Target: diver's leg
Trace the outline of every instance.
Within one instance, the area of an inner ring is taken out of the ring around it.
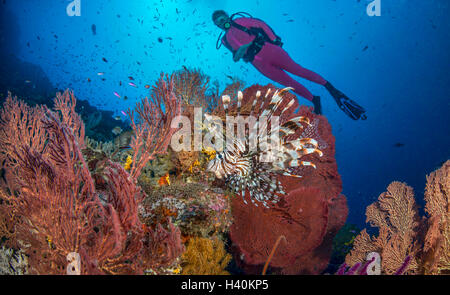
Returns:
[[[276,61],[276,65],[285,70],[295,75],[316,83],[324,86],[327,82],[323,77],[316,73],[301,66],[294,61],[289,55],[286,51],[279,47],[277,47],[276,54],[277,56]]]
[[[313,101],[314,96],[308,89],[296,81],[280,68],[270,63],[264,61],[264,60],[260,61],[254,60],[253,64],[258,71],[268,78],[276,82],[277,82],[286,87],[292,87],[294,92],[299,95],[309,100],[309,101]]]

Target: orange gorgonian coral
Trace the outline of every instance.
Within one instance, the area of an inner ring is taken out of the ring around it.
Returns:
[[[406,272],[411,274],[417,272],[418,264],[416,260],[416,255],[418,251],[417,242],[418,237],[417,228],[419,225],[419,218],[412,188],[401,182],[392,182],[384,193],[379,196],[378,201],[370,205],[366,211],[367,221],[370,225],[379,228],[379,233],[378,237],[370,237],[367,233],[365,229],[355,238],[354,247],[346,258],[346,263],[353,266],[358,263],[363,263],[370,252],[377,252],[381,255],[382,271],[386,274],[393,274],[401,267],[407,256],[412,258]]]
[[[450,274],[450,163],[450,159],[439,169],[427,176],[427,183],[424,197],[426,202],[425,209],[427,217],[419,218],[414,199],[412,188],[401,182],[394,182],[389,185],[387,192],[380,195],[379,200],[368,207],[366,213],[368,222],[379,229],[378,237],[371,237],[365,229],[355,238],[354,247],[346,258],[346,264],[353,265],[364,262],[369,252],[378,252],[381,256],[381,265],[383,274],[394,274],[402,265],[407,257],[412,257],[405,271],[406,274]]]
[[[424,254],[424,263],[423,265],[425,274],[450,274],[450,159],[441,168],[427,176],[427,181],[425,193],[425,199],[426,203],[425,210],[429,216],[428,221],[428,229],[425,237]]]

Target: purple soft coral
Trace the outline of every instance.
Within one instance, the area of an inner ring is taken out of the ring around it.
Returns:
[[[347,271],[348,266],[345,262],[341,265],[336,273],[336,275],[368,275],[367,270],[370,265],[374,262],[376,258],[374,256],[372,259],[363,264],[361,263],[357,263]],[[395,275],[401,275],[405,273],[411,261],[411,257],[407,256],[404,261],[400,268],[395,272]]]

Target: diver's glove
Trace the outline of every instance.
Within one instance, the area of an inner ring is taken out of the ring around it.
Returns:
[[[274,42],[273,43],[273,44],[278,46],[281,47],[283,46],[283,43],[280,37],[278,36],[276,36],[276,38]]]
[[[237,49],[233,56],[234,63],[238,61],[246,54],[247,50],[251,44],[251,43],[243,45]]]
[[[359,120],[357,119],[366,120],[367,118],[368,117],[364,114],[366,110],[355,102],[347,97],[347,96],[335,88],[332,84],[328,82],[324,85],[329,92],[335,100],[340,109],[347,115],[354,120]]]

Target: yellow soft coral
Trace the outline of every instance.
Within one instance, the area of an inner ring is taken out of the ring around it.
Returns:
[[[216,151],[213,149],[209,147],[207,147],[202,150],[202,153],[206,154],[209,158],[208,160],[210,160],[214,159],[216,155]]]
[[[192,237],[189,241],[185,252],[182,256],[183,264],[182,275],[226,275],[230,274],[225,270],[232,256],[225,251],[224,244],[218,237],[212,239],[196,237]]]
[[[129,170],[131,169],[132,159],[131,155],[128,155],[126,159],[126,161],[124,165],[124,169],[128,171]]]
[[[201,165],[199,164],[201,163],[197,160],[195,160],[195,162],[190,166],[188,170],[192,173],[193,171],[193,167]]]

